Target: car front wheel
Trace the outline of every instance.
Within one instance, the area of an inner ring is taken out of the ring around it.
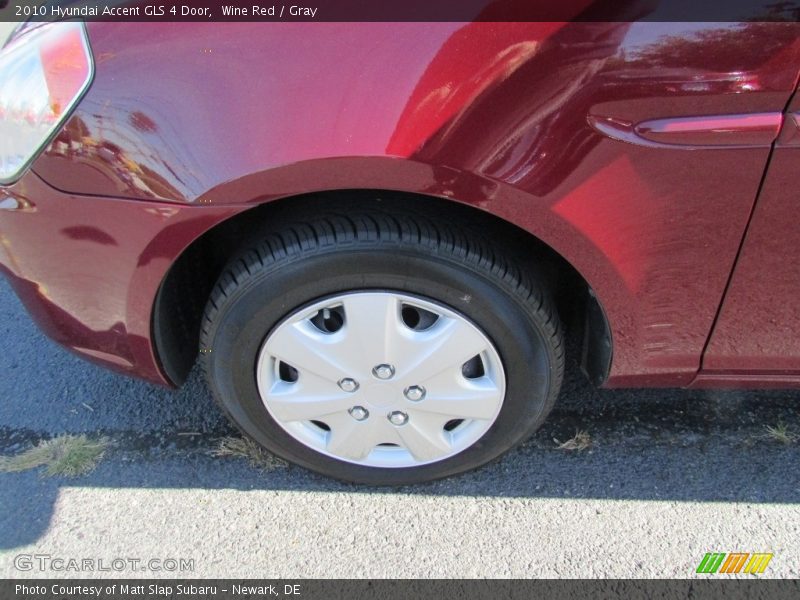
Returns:
[[[472,233],[424,216],[367,210],[358,213],[321,215],[305,222],[287,222],[263,233],[227,266],[208,303],[201,340],[205,372],[213,395],[236,425],[247,435],[278,456],[331,477],[376,485],[415,483],[456,474],[486,464],[526,438],[541,424],[556,399],[563,372],[563,342],[558,320],[544,287],[510,258],[497,255]]]

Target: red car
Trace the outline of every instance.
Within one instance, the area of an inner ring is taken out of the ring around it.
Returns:
[[[800,27],[793,22],[670,23],[636,22],[545,23],[58,23],[21,28],[0,55],[0,266],[38,325],[52,338],[94,362],[158,384],[179,387],[199,356],[213,395],[242,432],[285,459],[337,478],[376,484],[412,483],[451,475],[486,463],[522,441],[541,424],[557,398],[565,367],[582,368],[595,384],[610,387],[791,387],[800,385],[800,255],[796,207],[800,144]]]

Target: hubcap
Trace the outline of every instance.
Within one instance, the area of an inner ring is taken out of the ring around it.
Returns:
[[[463,315],[431,301],[397,292],[352,292],[324,300],[290,314],[270,333],[263,345],[257,361],[257,383],[264,406],[279,425],[296,440],[321,453],[348,462],[374,467],[393,468],[416,466],[444,460],[470,447],[486,433],[498,416],[505,396],[505,376],[500,357],[489,338]]]

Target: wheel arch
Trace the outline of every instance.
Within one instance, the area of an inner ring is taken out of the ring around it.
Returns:
[[[600,386],[609,375],[612,355],[611,327],[602,303],[586,279],[565,257],[532,233],[509,221],[472,205],[432,195],[375,189],[349,189],[306,193],[258,203],[214,225],[191,242],[170,266],[159,286],[153,306],[151,327],[155,355],[166,377],[177,387],[185,381],[199,353],[199,337],[204,308],[213,287],[230,257],[266,223],[300,219],[311,210],[346,210],[354,206],[368,206],[377,202],[390,209],[422,211],[431,217],[467,221],[480,228],[505,251],[513,253],[522,264],[545,279],[554,297],[560,317],[567,330],[567,361],[579,363],[592,382]]]

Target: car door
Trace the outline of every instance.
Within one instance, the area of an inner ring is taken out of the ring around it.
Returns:
[[[800,247],[798,219],[799,198],[797,188],[800,171],[800,94],[796,93],[786,112],[730,283],[703,361],[702,379],[748,380],[753,384],[773,383],[780,385],[800,382]]]

